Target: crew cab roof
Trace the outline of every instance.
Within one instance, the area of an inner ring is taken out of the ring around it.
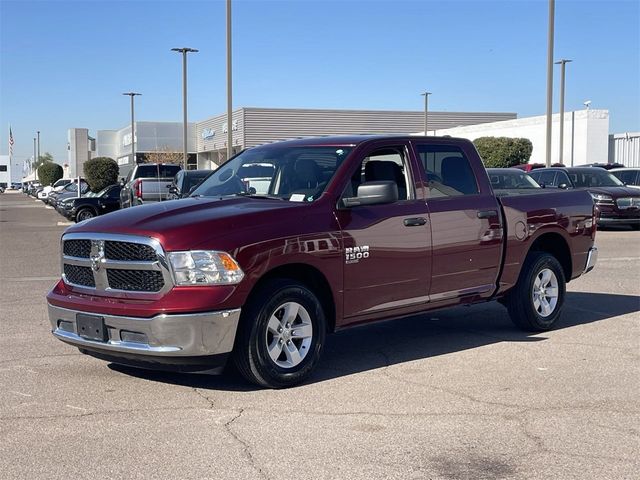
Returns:
[[[264,144],[253,148],[258,148],[274,146],[280,147],[285,146],[355,146],[367,142],[382,140],[398,140],[405,141],[418,140],[422,141],[427,140],[430,142],[436,141],[440,142],[444,141],[448,142],[455,141],[469,142],[467,139],[458,138],[446,136],[446,137],[431,136],[427,137],[423,136],[402,134],[394,135],[384,134],[386,135],[362,134],[360,135],[347,135],[306,137],[279,141],[267,144]]]

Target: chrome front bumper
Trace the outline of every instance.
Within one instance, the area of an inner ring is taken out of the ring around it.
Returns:
[[[118,358],[118,353],[125,354],[129,357],[139,356],[143,358],[172,358],[203,357],[229,353],[233,348],[237,326],[240,316],[240,309],[190,314],[162,314],[148,318],[105,315],[67,309],[48,304],[48,310],[53,335],[63,341],[88,352],[97,351],[109,354]],[[106,341],[91,340],[78,335],[76,319],[77,314],[95,315],[103,318],[106,329]]]
[[[595,247],[591,247],[588,253],[586,264],[583,273],[587,273],[593,269],[594,268],[597,261],[598,255],[598,248],[594,246]]]

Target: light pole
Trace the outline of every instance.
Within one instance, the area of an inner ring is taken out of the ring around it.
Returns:
[[[40,155],[40,131],[37,131],[37,158],[39,161]]]
[[[227,161],[233,154],[233,147],[232,143],[233,139],[232,129],[232,47],[231,24],[231,0],[227,0],[226,5],[226,24],[227,58]]]
[[[36,142],[37,140],[34,136],[33,141],[33,151],[34,161],[32,167],[32,169],[35,168],[35,177],[36,181],[38,179],[37,172],[37,167],[36,148]]]
[[[187,143],[187,53],[195,53],[199,51],[192,48],[185,47],[181,48],[173,48],[170,50],[182,53],[183,75],[183,156],[184,168],[187,169],[188,154]]]
[[[425,92],[421,94],[425,98],[424,111],[424,136],[427,136],[428,120],[428,96],[432,93],[430,92],[425,91]]]
[[[566,63],[569,63],[573,60],[566,59],[562,59],[554,63],[561,65],[560,109],[560,115],[559,148],[559,163],[562,164],[563,162],[563,150],[564,128],[564,111],[565,89],[565,67]]]
[[[552,125],[552,102],[553,80],[553,60],[554,38],[554,14],[555,0],[549,0],[548,11],[548,39],[547,62],[547,88],[546,111],[546,152],[545,159],[547,168],[551,166],[551,147]]]
[[[131,122],[131,144],[133,165],[135,166],[136,162],[135,145],[135,132],[134,101],[134,97],[142,95],[142,94],[134,92],[127,92],[122,94],[130,97]]]

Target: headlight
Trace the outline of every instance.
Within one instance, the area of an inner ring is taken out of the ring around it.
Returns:
[[[168,258],[173,271],[175,280],[177,285],[222,285],[237,284],[242,280],[245,275],[235,260],[228,254],[224,252],[215,251],[193,250],[195,251],[171,252],[168,253]]]
[[[595,202],[597,203],[612,202],[612,197],[608,195],[602,194],[593,193],[589,192]]]

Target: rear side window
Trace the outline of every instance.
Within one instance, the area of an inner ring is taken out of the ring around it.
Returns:
[[[475,175],[467,158],[459,147],[450,145],[440,145],[418,144],[416,149],[425,171],[430,198],[447,197],[478,194],[479,191]]]
[[[136,178],[151,178],[155,177],[162,178],[173,178],[181,169],[181,167],[176,165],[140,165],[136,173]]]
[[[533,172],[530,174],[541,186],[545,185],[546,186],[554,186],[554,181],[556,172],[547,170],[539,170]]]
[[[638,185],[638,181],[637,177],[638,173],[637,171],[630,170],[628,171],[622,171],[610,172],[620,180],[628,185]]]

